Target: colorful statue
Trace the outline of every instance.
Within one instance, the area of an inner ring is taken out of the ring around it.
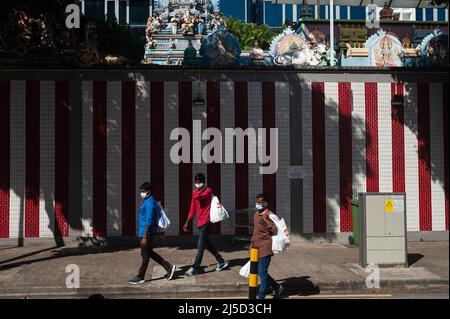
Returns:
[[[264,63],[264,52],[259,46],[258,42],[256,41],[253,48],[250,53],[249,56],[250,56],[251,64],[259,65]]]
[[[184,51],[183,65],[191,65],[198,64],[197,57],[197,51],[193,46],[192,40],[189,40],[188,45],[188,46]]]
[[[326,51],[325,46],[324,39],[320,38],[316,38],[314,34],[309,32],[304,24],[301,24],[296,33],[289,27],[274,39],[271,45],[270,54],[272,57],[275,65],[284,66],[294,65],[297,66],[305,66],[309,65],[313,66],[318,65],[323,65],[323,57]],[[321,34],[316,32],[317,36]]]
[[[240,44],[236,37],[229,32],[225,30],[219,30],[214,32],[204,39],[201,46],[200,53],[203,57],[203,61],[207,64],[217,66],[233,65],[238,64],[241,52]]]
[[[404,49],[402,44],[396,35],[387,32],[380,29],[376,34],[372,35],[366,42],[366,48],[368,49],[369,61],[369,66],[388,67],[395,67],[403,65],[402,58]]]

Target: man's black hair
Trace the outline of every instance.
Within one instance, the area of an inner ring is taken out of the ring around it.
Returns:
[[[152,187],[150,183],[149,182],[145,182],[140,186],[140,190],[145,190],[147,192],[151,191]]]
[[[269,202],[268,196],[264,193],[261,193],[257,195],[256,198],[256,199],[260,199],[264,201],[265,202]]]
[[[202,173],[198,173],[195,175],[195,179],[193,180],[198,181],[202,182],[200,183],[205,183],[206,178],[204,174]]]

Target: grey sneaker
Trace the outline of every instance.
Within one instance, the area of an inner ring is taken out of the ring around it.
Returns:
[[[166,279],[170,281],[170,279],[171,281],[173,277],[176,269],[176,266],[174,265],[172,265],[171,270],[167,272],[166,277]]]
[[[144,278],[139,276],[135,276],[135,277],[128,281],[128,283],[133,285],[137,285],[145,283],[145,282]]]
[[[218,264],[215,270],[217,272],[218,272],[224,269],[229,266],[229,262],[227,261],[223,261],[219,263]]]
[[[189,269],[189,270],[185,272],[185,276],[189,277],[195,275],[199,274],[198,273],[198,271],[192,267],[190,268]]]

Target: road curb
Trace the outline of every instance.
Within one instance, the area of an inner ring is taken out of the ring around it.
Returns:
[[[77,289],[70,289],[63,287],[22,287],[0,288],[0,298],[86,298],[94,294],[100,294],[109,297],[119,296],[121,298],[165,298],[169,297],[176,298],[194,298],[197,296],[215,296],[235,294],[244,296],[248,289],[247,283],[221,284],[223,283],[210,284],[182,285],[168,285],[160,284],[156,285],[130,286],[125,285],[97,287],[84,287]],[[448,279],[431,279],[429,280],[398,280],[380,281],[380,289],[370,289],[366,287],[365,281],[318,282],[314,282],[314,287],[286,287],[288,292],[292,294],[307,295],[311,295],[328,292],[340,293],[344,292],[348,292],[399,290],[420,290],[425,289],[448,290],[449,284]]]

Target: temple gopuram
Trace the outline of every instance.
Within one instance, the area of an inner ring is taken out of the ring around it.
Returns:
[[[183,63],[185,50],[189,60],[185,63],[197,64],[196,57],[193,53],[192,47],[197,51],[201,50],[202,40],[213,32],[224,28],[226,23],[224,18],[221,14],[219,8],[219,1],[203,0],[157,0],[153,9],[153,15],[148,18],[145,32],[146,36],[145,53],[142,64],[151,64],[178,65]]]

